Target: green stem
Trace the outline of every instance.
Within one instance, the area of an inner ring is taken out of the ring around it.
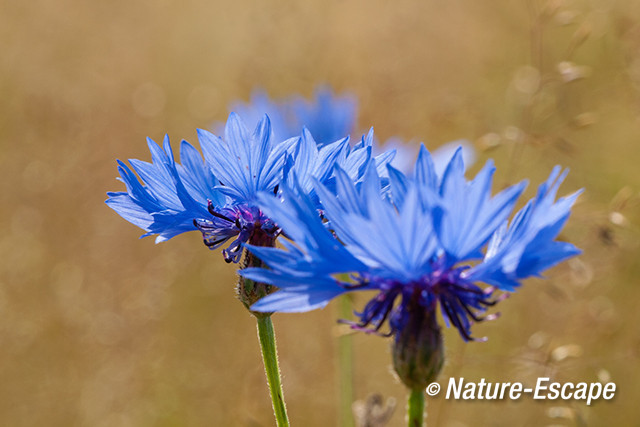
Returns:
[[[420,389],[411,390],[408,402],[408,427],[421,427],[425,425],[424,422],[425,416],[424,412],[425,406],[425,396],[424,390]]]
[[[276,343],[272,320],[269,315],[264,315],[260,316],[256,316],[258,333],[264,365],[271,397],[273,409],[278,427],[289,426],[289,422],[286,410],[280,378],[280,373],[278,364]]]
[[[342,335],[338,338],[339,366],[339,376],[338,380],[340,389],[339,397],[340,423],[341,427],[354,427],[352,408],[353,396],[353,344],[352,335],[347,333]],[[339,298],[339,319],[350,319],[352,314],[352,300],[350,295],[346,294]]]

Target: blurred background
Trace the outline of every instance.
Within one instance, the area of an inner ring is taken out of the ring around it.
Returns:
[[[615,381],[616,399],[592,404],[559,401],[446,401],[442,396],[427,400],[429,426],[524,425],[630,425],[640,419],[640,309],[640,167],[640,2],[607,0],[423,1],[344,0],[340,1],[124,1],[96,2],[73,0],[19,2],[2,0],[0,19],[0,230],[0,425],[19,426],[270,426],[273,419],[252,318],[234,297],[235,271],[218,253],[207,250],[196,231],[157,245],[103,204],[106,192],[125,188],[116,179],[116,158],[151,160],[144,137],[160,140],[166,132],[176,144],[183,138],[196,144],[196,130],[226,119],[231,101],[246,101],[254,88],[262,88],[275,98],[300,93],[309,97],[320,82],[359,98],[359,129],[374,127],[381,141],[396,135],[406,141],[423,141],[432,149],[454,139],[469,138],[479,154],[472,174],[489,158],[497,160],[496,189],[530,177],[529,197],[556,163],[572,168],[560,194],[586,189],[561,237],[584,249],[584,255],[550,271],[547,280],[533,279],[499,306],[502,318],[474,326],[475,336],[489,336],[488,343],[463,343],[455,330],[445,330],[448,360],[440,383],[451,377],[473,380],[530,382],[543,375],[561,382]],[[306,314],[275,315],[285,395],[293,425],[334,426],[338,417],[336,366],[337,308],[334,303],[323,310]],[[354,334],[355,399],[363,400],[376,393],[397,403],[388,425],[404,425],[406,390],[393,376],[387,338]]]

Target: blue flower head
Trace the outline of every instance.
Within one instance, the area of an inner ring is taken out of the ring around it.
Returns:
[[[309,100],[298,95],[280,100],[273,100],[263,91],[254,91],[248,103],[237,102],[232,105],[232,109],[242,116],[248,124],[256,123],[266,113],[271,118],[273,131],[276,140],[282,140],[300,135],[305,126],[313,136],[320,147],[338,140],[348,135],[354,131],[357,117],[357,102],[355,97],[349,94],[337,95],[327,86],[321,86],[316,89],[313,99]]]
[[[210,216],[194,218],[194,224],[203,233],[205,244],[213,249],[225,243],[229,235],[239,235],[224,252],[225,260],[237,262],[242,254],[242,244],[249,241],[260,245],[271,244],[279,232],[278,227],[262,213],[257,204],[257,193],[264,192],[275,194],[282,177],[282,171],[287,151],[297,144],[297,137],[274,145],[268,116],[262,118],[252,135],[236,114],[232,113],[227,123],[224,140],[205,130],[198,130],[198,136],[206,162],[220,182],[215,188],[229,198],[224,206],[207,205]]]
[[[471,340],[471,323],[481,320],[487,309],[499,300],[495,295],[496,290],[513,291],[527,277],[539,275],[546,269],[580,252],[573,245],[555,240],[566,220],[578,193],[556,200],[556,192],[565,175],[556,168],[534,198],[508,222],[514,206],[525,187],[524,181],[491,196],[491,183],[495,169],[490,161],[471,182],[465,179],[461,150],[456,151],[440,179],[436,173],[430,154],[421,147],[413,176],[407,176],[389,166],[389,191],[382,191],[383,184],[375,167],[370,165],[361,185],[356,185],[347,173],[337,169],[335,193],[317,181],[314,187],[321,201],[328,224],[323,223],[316,213],[314,202],[299,189],[284,189],[284,201],[260,195],[261,206],[283,229],[292,240],[284,243],[284,249],[248,247],[270,267],[244,270],[241,274],[251,279],[277,285],[281,290],[259,301],[252,308],[258,311],[300,312],[322,307],[331,299],[345,292],[371,290],[377,294],[358,315],[360,321],[353,327],[376,331],[387,323],[391,334],[400,337],[404,331],[414,329],[417,317],[433,321],[438,306],[446,324],[454,326],[465,340]]]
[[[199,230],[203,233],[205,244],[213,249],[219,247],[235,236],[235,240],[222,252],[228,262],[237,262],[242,254],[242,244],[250,240],[255,244],[270,244],[280,230],[257,206],[257,194],[261,192],[276,192],[281,179],[287,151],[292,149],[298,142],[297,137],[275,144],[273,140],[269,118],[265,116],[258,124],[253,133],[249,132],[237,114],[231,114],[225,128],[224,139],[202,130],[197,133],[204,156],[204,160],[195,148],[183,140],[181,146],[181,164],[176,163],[167,137],[162,148],[149,139],[149,147],[152,154],[152,164],[135,159],[130,161],[133,172],[124,162],[119,162],[120,175],[127,188],[127,192],[111,192],[106,203],[124,218],[148,232],[144,236],[156,234],[158,243],[186,231]],[[140,183],[134,172],[138,174],[144,184]]]
[[[264,211],[279,224],[292,240],[283,242],[284,249],[248,246],[270,268],[249,268],[239,273],[253,280],[278,286],[280,290],[260,300],[251,307],[255,311],[300,312],[322,307],[331,299],[346,292],[371,290],[377,293],[357,315],[359,319],[352,327],[378,333],[385,323],[394,339],[392,349],[394,367],[401,380],[411,389],[422,389],[438,376],[444,361],[443,341],[436,317],[438,307],[447,326],[455,327],[464,340],[471,340],[471,327],[473,322],[496,317],[484,313],[502,298],[495,295],[496,290],[513,291],[525,278],[540,274],[546,269],[580,252],[573,245],[555,240],[566,220],[578,193],[556,200],[556,192],[565,175],[555,168],[536,196],[509,221],[509,217],[525,186],[524,181],[491,196],[491,183],[495,169],[489,161],[471,182],[465,179],[461,148],[455,153],[440,178],[428,151],[422,145],[413,175],[409,177],[388,165],[388,187],[380,177],[374,164],[370,164],[362,181],[354,182],[347,172],[337,167],[334,192],[316,180],[314,186],[328,223],[318,217],[315,203],[297,183],[292,188],[283,188],[283,201],[259,195]]]
[[[267,193],[274,198],[283,179],[291,183],[294,176],[317,201],[313,186],[314,179],[331,186],[335,180],[334,166],[338,165],[345,169],[355,182],[361,181],[368,165],[375,164],[382,170],[393,157],[393,152],[384,153],[376,157],[372,156],[372,132],[352,149],[347,137],[319,148],[312,134],[305,127],[301,136],[278,142],[274,138],[269,117],[265,115],[253,132],[249,131],[236,113],[229,116],[222,138],[204,130],[197,131],[204,159],[194,147],[185,141],[181,142],[181,165],[175,161],[168,136],[161,147],[149,139],[149,147],[152,154],[152,163],[131,159],[131,167],[119,161],[119,171],[128,191],[108,193],[109,198],[106,203],[123,217],[146,231],[145,235],[157,235],[157,242],[167,240],[180,233],[196,230],[202,231],[205,244],[213,250],[233,240],[223,252],[226,262],[238,262],[243,252],[243,244],[247,242],[262,246],[271,246],[282,229],[260,209],[258,194]]]
[[[291,104],[299,123],[307,127],[321,146],[334,141],[350,133],[355,129],[355,125],[357,118],[357,102],[355,97],[351,95],[336,96],[328,86],[321,86],[316,89],[313,100],[307,100],[301,97],[294,98]]]

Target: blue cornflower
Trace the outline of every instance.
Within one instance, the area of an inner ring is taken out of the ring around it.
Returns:
[[[314,99],[308,100],[298,95],[278,100],[271,99],[264,91],[254,91],[248,103],[237,102],[232,105],[232,109],[242,116],[248,124],[255,123],[266,113],[271,118],[273,131],[276,140],[282,140],[300,135],[304,126],[312,134],[320,147],[338,140],[354,131],[357,117],[357,102],[355,97],[349,94],[337,95],[327,86],[320,86],[315,90]]]
[[[232,112],[227,122],[223,139],[205,130],[198,130],[198,136],[204,159],[194,147],[185,141],[181,143],[181,165],[175,161],[169,140],[166,136],[162,147],[149,139],[148,143],[152,156],[152,163],[132,159],[129,166],[119,161],[119,171],[127,192],[110,192],[106,203],[123,217],[148,232],[143,236],[157,235],[156,242],[167,240],[183,232],[200,230],[208,247],[215,249],[234,239],[223,252],[226,262],[239,262],[244,243],[271,246],[282,229],[260,210],[257,194],[265,191],[275,197],[283,179],[290,181],[295,176],[314,197],[312,178],[331,186],[334,181],[334,165],[341,165],[356,182],[360,181],[368,165],[375,163],[382,169],[393,157],[393,152],[384,153],[376,157],[372,157],[372,133],[351,149],[347,137],[319,148],[310,132],[305,127],[302,136],[275,143],[269,117],[265,115],[251,134],[238,115]],[[140,183],[135,172],[144,183]]]
[[[283,242],[285,249],[249,247],[251,251],[266,263],[270,269],[253,268],[240,272],[244,277],[278,286],[281,290],[261,300],[251,308],[257,311],[300,312],[322,307],[332,298],[349,291],[374,290],[377,294],[358,315],[360,320],[354,327],[378,332],[385,322],[396,339],[404,339],[406,331],[427,325],[434,330],[435,313],[438,305],[447,325],[453,325],[465,340],[471,339],[471,322],[481,320],[483,313],[499,299],[494,296],[496,290],[513,291],[524,278],[540,274],[546,269],[580,252],[573,245],[555,240],[566,220],[578,193],[555,201],[556,192],[566,173],[559,177],[559,168],[554,169],[547,182],[541,185],[537,196],[518,212],[509,224],[508,219],[526,184],[522,182],[491,196],[492,176],[495,169],[490,161],[472,181],[465,180],[461,149],[455,153],[441,177],[437,175],[430,155],[422,145],[413,176],[408,177],[389,166],[389,190],[384,192],[376,168],[370,165],[362,184],[357,186],[345,171],[336,171],[336,195],[317,181],[315,189],[322,203],[328,226],[317,216],[314,203],[298,188],[283,190],[284,200],[280,201],[260,195],[261,206],[285,231],[293,242]],[[480,281],[491,285],[481,288]]]
[[[349,94],[338,96],[333,93],[330,87],[326,86],[321,86],[315,90],[314,96],[314,100],[307,100],[299,96],[292,101],[292,107],[299,122],[308,128],[320,145],[332,142],[351,132],[355,129],[355,125],[357,118],[357,102],[355,97]]]
[[[276,193],[281,180],[287,152],[293,149],[298,142],[298,138],[293,138],[274,145],[269,118],[265,115],[251,136],[237,114],[231,113],[225,129],[225,138],[222,139],[205,130],[198,130],[198,137],[207,163],[221,184],[215,187],[229,199],[225,206],[216,206],[212,203],[208,203],[208,210],[211,216],[194,218],[194,224],[203,234],[205,244],[213,249],[223,244],[232,235],[239,235],[223,253],[227,262],[238,261],[242,253],[242,244],[250,241],[259,245],[272,245],[280,230],[275,223],[262,213],[258,205],[256,196],[260,192]]]
[[[119,162],[120,175],[127,188],[127,192],[111,192],[106,203],[124,218],[148,232],[144,236],[156,234],[158,243],[186,231],[199,230],[203,233],[205,244],[211,248],[217,248],[232,238],[237,237],[223,252],[226,262],[237,262],[242,254],[242,244],[250,240],[255,244],[270,244],[281,230],[258,208],[256,195],[260,192],[276,192],[282,178],[282,171],[287,153],[299,142],[294,138],[275,144],[273,140],[269,118],[265,115],[251,135],[237,115],[232,113],[227,122],[224,139],[201,129],[198,134],[205,161],[195,148],[184,140],[181,145],[181,163],[177,165],[167,136],[162,148],[149,139],[149,147],[152,154],[152,163],[131,159],[132,171],[125,163]],[[138,174],[144,183],[139,182],[133,171]]]

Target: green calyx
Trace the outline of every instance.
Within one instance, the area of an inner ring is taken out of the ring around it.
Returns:
[[[440,327],[436,322],[435,310],[426,311],[421,307],[416,307],[408,317],[407,324],[395,333],[392,348],[394,370],[405,385],[411,390],[424,390],[430,383],[435,381],[440,373],[444,363],[444,345]]]

